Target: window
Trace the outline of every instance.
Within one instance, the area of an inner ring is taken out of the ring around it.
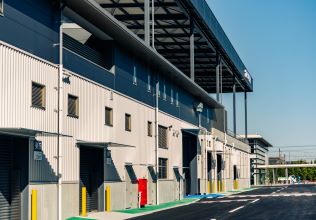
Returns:
[[[176,92],[176,105],[178,108],[179,104],[179,98],[178,100],[179,96],[178,98],[178,92]]]
[[[112,126],[113,126],[113,109],[108,107],[105,107],[105,125]]]
[[[134,64],[133,73],[133,84],[136,85],[137,85],[137,73],[136,64]]]
[[[168,160],[164,158],[159,158],[159,165],[158,178],[161,179],[167,179],[167,172]]]
[[[152,122],[150,121],[149,120],[147,126],[148,136],[152,137]]]
[[[167,97],[166,92],[166,85],[164,83],[163,88],[163,98],[165,101]]]
[[[78,97],[69,94],[68,97],[68,116],[78,118],[79,116],[79,101]]]
[[[148,74],[148,78],[147,81],[148,79],[147,86],[147,91],[150,92],[151,92],[151,76],[149,72]]]
[[[125,130],[127,131],[131,131],[131,115],[129,114],[125,114]]]
[[[207,123],[209,123],[210,119],[209,118],[209,109],[206,109],[206,110]]]
[[[171,104],[175,103],[174,102],[173,93],[173,89],[171,89],[171,96],[170,94],[171,98]]]
[[[159,125],[158,128],[158,144],[159,148],[163,148],[166,149],[168,148],[167,143],[167,128]]]
[[[34,107],[38,108],[45,109],[45,101],[46,91],[45,86],[34,82],[32,82],[32,107]]]
[[[3,0],[0,0],[0,14],[3,14]]]

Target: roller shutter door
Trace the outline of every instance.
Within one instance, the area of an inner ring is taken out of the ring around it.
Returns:
[[[99,186],[103,181],[103,177],[101,176],[103,172],[103,166],[102,157],[103,153],[99,149],[80,147],[80,214],[82,210],[81,204],[82,198],[82,187],[86,187],[87,211],[88,212],[94,211],[98,211],[98,190]]]
[[[0,137],[0,218],[3,219],[10,219],[10,205],[11,201],[10,188],[10,180],[11,160],[11,156],[8,139],[6,140]]]

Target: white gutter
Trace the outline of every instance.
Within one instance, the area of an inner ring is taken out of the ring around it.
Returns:
[[[158,176],[159,168],[159,156],[158,152],[159,146],[159,140],[158,131],[159,127],[158,123],[159,123],[158,117],[159,111],[159,105],[158,107],[159,101],[158,97],[159,89],[159,82],[160,81],[156,80],[156,84],[155,101],[156,104],[155,109],[155,156],[156,178],[156,205],[160,204],[159,203],[159,180]]]

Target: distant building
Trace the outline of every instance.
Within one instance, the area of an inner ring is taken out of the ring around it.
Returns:
[[[250,164],[251,174],[251,185],[257,185],[264,184],[265,180],[265,170],[263,169],[258,169],[257,166],[260,165],[265,165],[270,164],[268,154],[269,148],[273,146],[265,139],[260,135],[256,134],[251,134],[253,135],[247,135],[247,139],[251,148]]]
[[[281,156],[276,156],[278,157],[269,157],[269,165],[274,165],[285,164],[285,157]]]

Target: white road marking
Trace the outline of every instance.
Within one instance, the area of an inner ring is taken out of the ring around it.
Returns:
[[[260,200],[261,199],[257,199],[255,200],[249,203],[254,203]]]
[[[240,209],[244,208],[244,206],[241,206],[237,208],[229,211],[229,213],[232,213]]]

